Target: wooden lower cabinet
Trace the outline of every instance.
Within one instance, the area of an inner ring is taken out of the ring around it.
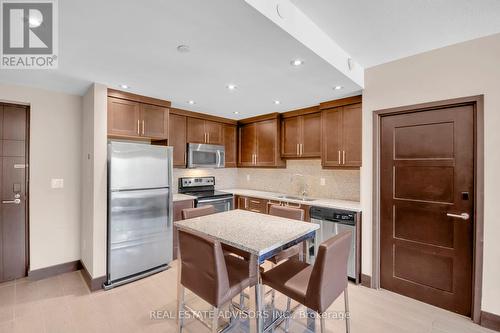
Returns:
[[[183,200],[181,201],[177,201],[173,202],[173,220],[174,222],[182,220],[182,211],[183,209],[192,208],[194,207],[194,200]],[[173,259],[177,259],[178,243],[178,236],[177,229],[174,224],[173,231]]]
[[[238,196],[236,200],[238,209],[241,209],[254,212],[259,213],[267,214],[267,200],[265,199],[254,198],[252,197]]]
[[[310,222],[310,210],[311,206],[283,201],[279,200],[273,200],[242,196],[235,196],[235,205],[237,209],[239,209],[265,214],[269,214],[269,207],[273,205],[280,205],[297,208],[304,210],[304,221]]]

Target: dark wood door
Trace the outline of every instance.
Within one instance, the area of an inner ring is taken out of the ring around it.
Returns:
[[[260,121],[256,123],[256,136],[257,140],[256,153],[256,166],[276,166],[276,159],[278,154],[277,137],[277,120],[267,120],[265,121]]]
[[[173,167],[186,167],[187,163],[186,156],[187,147],[186,142],[187,120],[185,116],[174,114],[170,114],[169,119],[169,137],[168,144],[173,147]]]
[[[325,110],[322,113],[322,135],[323,139],[322,146],[323,144],[322,157],[322,165],[326,167],[333,167],[340,166],[342,162],[342,107]]]
[[[301,138],[301,119],[300,115],[295,117],[285,118],[282,120],[281,155],[283,157],[299,157]]]
[[[169,126],[168,124],[169,120],[169,112],[168,108],[161,107],[153,105],[141,104],[141,135],[145,137],[156,139],[167,139]]]
[[[352,105],[344,106],[342,112],[342,165],[350,167],[360,167],[362,158],[362,109],[361,104],[354,104]]]
[[[250,124],[246,124],[239,127],[239,137],[238,142],[239,146],[238,155],[238,166],[254,166],[254,159],[256,151],[256,126],[255,122]]]
[[[301,136],[302,140],[302,144],[300,152],[300,156],[309,158],[314,157],[321,157],[321,113],[314,113],[301,116],[302,124],[301,128],[302,130]]]
[[[26,225],[26,177],[27,173],[26,164],[27,110],[23,107],[0,105],[0,128],[1,142],[0,157],[1,161],[0,170],[1,199],[0,214],[0,282],[20,278],[26,276],[26,236],[27,232]]]
[[[205,121],[202,119],[187,117],[187,142],[190,143],[198,143],[202,144],[207,143],[207,136],[205,130]]]
[[[229,168],[233,168],[237,166],[237,127],[234,125],[224,125],[224,135],[225,157],[225,167]]]
[[[207,134],[207,143],[212,144],[218,145],[222,145],[224,143],[223,138],[223,125],[220,123],[212,121],[205,121],[205,131]]]
[[[381,209],[380,213],[381,225],[381,287],[467,316],[471,315],[472,276],[474,189],[474,106],[457,106],[442,109],[381,117]],[[469,214],[469,219],[452,218],[448,214]]]
[[[140,104],[136,102],[110,97],[108,99],[108,108],[107,112],[108,116],[108,134],[112,135],[136,137],[140,136]]]

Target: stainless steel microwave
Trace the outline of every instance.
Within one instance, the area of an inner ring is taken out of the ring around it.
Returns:
[[[225,165],[225,147],[221,145],[200,144],[188,143],[187,148],[187,168],[223,168]]]

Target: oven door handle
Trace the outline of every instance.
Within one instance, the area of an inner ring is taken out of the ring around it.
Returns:
[[[231,197],[226,197],[228,198],[223,198],[207,199],[198,199],[197,202],[200,203],[207,203],[219,201],[219,202],[231,200],[234,199]]]

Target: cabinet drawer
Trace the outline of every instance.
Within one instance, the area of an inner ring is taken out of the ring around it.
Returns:
[[[267,213],[267,200],[250,197],[239,196],[237,200],[238,200],[238,208],[241,209],[259,213]]]

